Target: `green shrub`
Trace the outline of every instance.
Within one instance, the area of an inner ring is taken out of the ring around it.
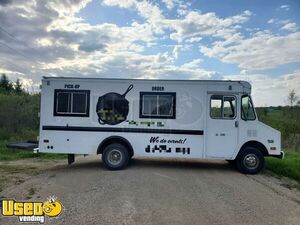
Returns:
[[[33,95],[25,94],[18,95],[16,94],[0,94],[0,140],[12,140],[10,139],[18,140],[19,137],[21,140],[29,138],[35,140],[38,132],[39,122],[38,114],[39,110],[40,95],[38,94]]]
[[[300,151],[299,145],[300,147],[300,107],[292,107],[294,108],[288,107],[266,108],[258,108],[257,113],[260,121],[280,131],[282,139],[282,147]],[[269,110],[266,114],[265,111],[267,109]]]

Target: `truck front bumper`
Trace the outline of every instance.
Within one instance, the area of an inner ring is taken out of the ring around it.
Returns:
[[[271,155],[269,156],[273,157],[281,159],[284,159],[285,155],[283,151],[282,152],[281,150],[280,155]]]

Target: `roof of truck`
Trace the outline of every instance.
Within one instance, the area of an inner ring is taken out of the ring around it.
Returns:
[[[194,80],[174,79],[143,79],[125,78],[100,78],[82,77],[56,77],[44,76],[43,79],[49,79],[54,80],[58,79],[75,80],[104,80],[111,81],[109,80],[120,81],[161,81],[174,82],[172,81],[191,82],[199,82],[220,83],[230,82],[234,83],[238,83],[244,86],[247,86],[251,88],[251,84],[247,81],[239,80]]]
[[[62,81],[68,81],[66,82],[75,81],[82,82],[95,81],[120,82],[151,82],[155,83],[162,82],[170,83],[177,82],[183,84],[191,84],[195,85],[199,84],[212,85],[233,85],[242,87],[244,92],[249,93],[251,93],[251,85],[250,83],[246,81],[236,80],[181,80],[161,79],[134,79],[114,78],[97,78],[77,77],[43,77],[43,80]]]

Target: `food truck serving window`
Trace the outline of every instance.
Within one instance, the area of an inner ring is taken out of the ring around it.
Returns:
[[[174,92],[140,92],[140,118],[156,118],[175,119],[176,115],[176,93]]]
[[[54,116],[71,116],[84,117],[88,117],[89,115],[90,90],[55,90],[54,95]]]

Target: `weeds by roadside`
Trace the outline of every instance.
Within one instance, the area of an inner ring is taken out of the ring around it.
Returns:
[[[7,142],[3,141],[1,142],[0,143],[0,161],[6,161],[23,159],[30,158],[50,159],[65,159],[67,155],[63,154],[56,154],[38,153],[33,153],[33,151],[25,151],[17,149],[8,149],[6,146]]]
[[[285,151],[285,158],[284,160],[280,160],[275,158],[270,157],[266,158],[266,169],[270,170],[271,171],[280,176],[283,176],[291,178],[298,181],[300,185],[300,151],[287,151],[289,150]]]

